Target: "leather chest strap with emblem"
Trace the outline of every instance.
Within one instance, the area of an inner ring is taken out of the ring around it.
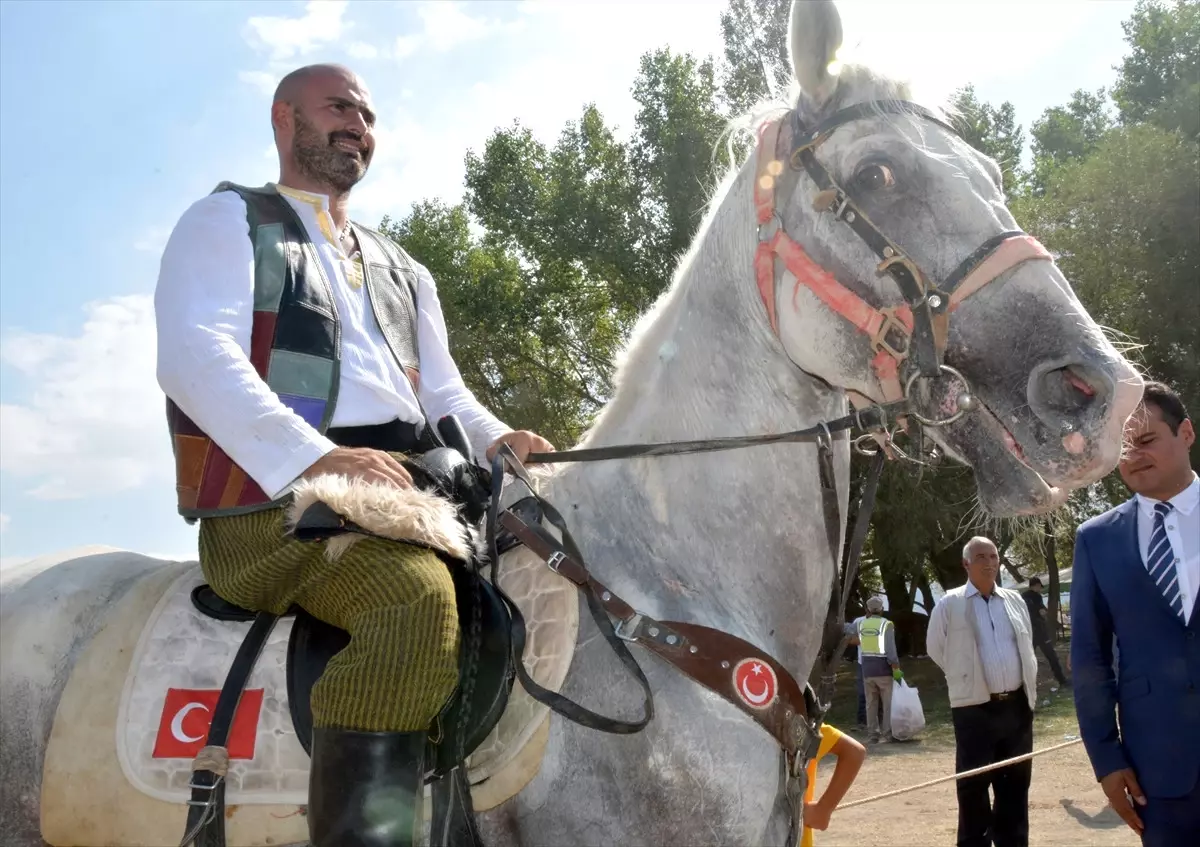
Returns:
[[[618,638],[645,647],[689,677],[735,705],[771,734],[787,753],[795,754],[809,738],[808,711],[803,689],[786,669],[770,656],[743,639],[702,625],[672,621],[659,621],[636,610],[595,578],[581,562],[567,552],[540,527],[531,527],[513,513],[505,512],[499,516],[500,525],[547,563],[550,568],[599,601],[605,612],[620,620],[615,629]]]

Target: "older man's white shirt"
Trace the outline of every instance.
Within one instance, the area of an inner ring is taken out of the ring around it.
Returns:
[[[990,693],[998,694],[1016,690],[1022,686],[1022,670],[1016,635],[1002,598],[993,592],[989,598],[985,598],[973,583],[968,582],[964,592],[977,625],[977,642],[985,678]]]

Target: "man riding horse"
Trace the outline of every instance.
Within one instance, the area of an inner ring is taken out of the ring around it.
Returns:
[[[199,558],[204,575],[220,598],[243,607],[281,615],[294,605],[351,635],[348,646],[332,659],[312,692],[313,725],[308,818],[313,847],[411,844],[419,824],[427,733],[458,682],[459,627],[454,589],[446,564],[430,549],[371,537],[361,539],[333,562],[320,546],[288,537],[285,507],[298,482],[330,474],[404,489],[414,483],[399,459],[437,447],[431,423],[451,414],[463,424],[472,453],[490,458],[506,443],[520,460],[553,447],[534,432],[511,430],[480,404],[466,387],[448,350],[445,324],[431,275],[384,235],[348,220],[349,192],[364,176],[374,153],[376,116],[365,85],[351,70],[316,64],[289,73],[276,89],[270,115],[280,162],[280,181],[257,189],[225,183],[184,212],[165,247],[155,296],[158,344],[157,378],[168,399],[168,421],[176,457],[179,512],[190,522],[199,521]]]

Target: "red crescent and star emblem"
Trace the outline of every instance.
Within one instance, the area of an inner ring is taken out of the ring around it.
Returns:
[[[778,689],[777,677],[772,667],[767,663],[754,659],[745,659],[737,663],[733,670],[733,683],[738,697],[750,708],[758,710],[767,708],[774,703]]]
[[[193,758],[204,745],[220,691],[168,688],[166,696],[151,758]],[[226,746],[231,759],[254,759],[256,733],[263,702],[264,689],[250,689],[243,692],[232,723]]]

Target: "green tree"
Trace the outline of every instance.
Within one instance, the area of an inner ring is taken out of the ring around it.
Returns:
[[[1036,194],[1044,193],[1049,173],[1055,168],[1067,162],[1080,160],[1092,153],[1114,123],[1108,109],[1108,101],[1106,91],[1102,88],[1095,93],[1079,90],[1074,92],[1067,106],[1048,108],[1031,127],[1033,161],[1033,170],[1030,176],[1031,189]]]
[[[791,0],[731,0],[721,16],[721,26],[724,45],[724,61],[722,65],[722,92],[724,103],[731,114],[743,113],[769,96],[786,94],[791,84],[791,74],[788,56],[788,22]]]
[[[1035,157],[1053,160],[1057,164],[1084,158],[1095,149],[1098,143],[1114,123],[1107,110],[1108,101],[1105,89],[1101,88],[1093,94],[1081,89],[1074,92],[1067,106],[1048,108],[1031,128],[1032,150]]]
[[[587,320],[589,304],[571,302],[538,284],[516,255],[494,237],[471,235],[468,215],[462,205],[450,207],[435,200],[416,204],[409,215],[397,222],[385,217],[380,229],[408,250],[435,278],[447,326],[449,346],[465,382],[483,404],[512,426],[537,430],[559,445],[576,442],[587,421],[587,414],[601,402],[593,393],[592,379],[578,360],[571,338]]]
[[[1024,176],[1020,169],[1020,162],[1025,143],[1023,129],[1015,120],[1015,109],[1011,102],[1006,101],[998,108],[979,100],[973,85],[968,85],[954,92],[948,103],[950,113],[955,116],[954,122],[966,141],[977,149],[995,160],[1001,168],[1006,196],[1010,201],[1019,194]]]
[[[1113,94],[1123,124],[1148,122],[1168,131],[1180,131],[1187,139],[1200,139],[1200,3],[1195,0],[1177,0],[1169,4],[1154,0],[1139,0],[1133,15],[1122,26],[1131,51],[1122,62]]]
[[[632,91],[638,106],[630,162],[643,193],[637,216],[645,222],[647,235],[643,243],[648,280],[653,280],[653,288],[644,292],[648,304],[668,287],[676,263],[689,248],[726,160],[716,154],[726,122],[717,105],[718,88],[712,63],[663,49],[644,55]]]

